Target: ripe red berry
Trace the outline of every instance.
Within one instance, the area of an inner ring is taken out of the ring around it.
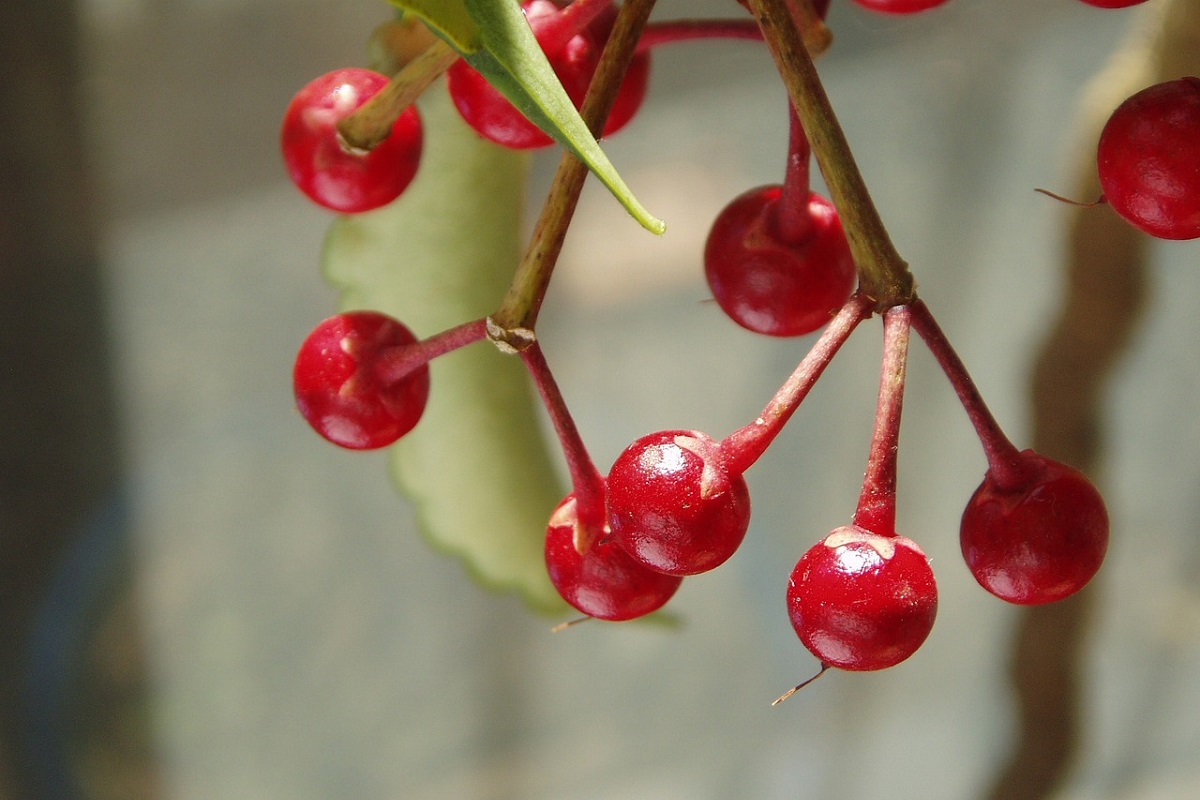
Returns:
[[[1111,9],[1128,7],[1146,2],[1146,0],[1081,0],[1086,4],[1101,8]]]
[[[601,53],[616,20],[616,5],[608,4],[579,30],[563,29],[578,23],[550,0],[528,0],[523,5],[528,20],[551,65],[576,107],[580,107],[599,63]],[[485,138],[512,149],[529,149],[551,145],[553,140],[529,120],[469,64],[460,60],[447,71],[448,87],[454,103],[467,123]],[[632,119],[644,100],[649,76],[649,54],[643,52],[636,55],[630,64],[604,129],[604,135],[615,133]]]
[[[1102,131],[1097,152],[1098,175],[1106,200],[1124,218],[1143,231],[1164,239],[1192,239],[1200,236],[1200,78],[1186,77],[1148,87],[1128,98],[1114,111]]]
[[[411,430],[418,422],[425,408],[430,386],[428,365],[423,364],[395,382],[383,383],[376,370],[380,355],[389,349],[415,343],[417,338],[401,323],[383,314],[372,311],[353,311],[331,317],[316,327],[304,341],[296,358],[293,375],[296,403],[302,415],[317,432],[329,441],[349,449],[372,449],[389,445]]]
[[[723,465],[718,443],[704,433],[687,430],[670,430],[650,434],[635,441],[618,456],[608,475],[609,520],[615,541],[636,560],[654,570],[673,575],[691,575],[711,570],[727,560],[739,548],[749,525],[750,501],[748,489],[742,474],[731,474]]]
[[[856,269],[837,211],[826,199],[815,193],[809,193],[805,212],[809,223],[803,239],[792,243],[782,236],[776,224],[777,211],[784,193],[781,185],[769,185],[747,191],[728,204],[716,218],[707,239],[704,257],[706,277],[717,302],[731,319],[751,331],[776,336],[796,336],[810,333],[828,323],[834,313],[848,300],[855,286]]]
[[[916,13],[930,9],[948,2],[948,0],[855,0],[859,5],[871,10],[879,12],[899,15]]]
[[[284,116],[281,137],[281,148],[288,172],[296,186],[319,205],[341,213],[357,213],[381,207],[395,200],[411,182],[417,171],[423,144],[422,124],[415,106],[408,107],[396,121],[389,136],[368,152],[352,150],[342,141],[337,131],[338,123],[360,107],[389,82],[384,75],[366,69],[348,68],[331,72],[312,81],[295,95]]]
[[[545,558],[550,580],[564,600],[581,612],[591,617],[611,621],[624,621],[647,615],[661,608],[674,594],[683,578],[654,571],[635,561],[607,535],[603,534],[582,555],[577,549],[576,527],[577,521],[575,496],[572,492],[560,504],[550,518],[545,545]]]
[[[1021,453],[1028,479],[1015,488],[999,487],[990,470],[964,510],[960,532],[961,551],[971,572],[985,589],[1004,600],[1018,604],[1042,604],[1062,599],[1081,589],[1099,570],[1109,542],[1109,524],[1104,502],[1094,485],[1079,471],[1028,450]]]
[[[853,671],[877,670],[892,666],[911,656],[927,638],[935,621],[937,606],[936,582],[927,557],[913,541],[902,536],[882,536],[853,525],[838,528],[804,554],[794,568],[786,594],[791,621],[801,641],[823,664]]]

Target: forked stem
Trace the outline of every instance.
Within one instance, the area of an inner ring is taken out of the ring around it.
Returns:
[[[842,222],[859,273],[860,291],[874,300],[879,310],[911,302],[915,297],[915,283],[907,265],[898,254],[878,214],[801,36],[796,17],[812,9],[810,0],[749,0],[749,6],[760,27],[799,116]]]
[[[895,535],[898,447],[912,314],[910,306],[895,306],[884,312],[884,338],[880,385],[875,424],[865,476],[853,523],[860,528],[882,536]]]

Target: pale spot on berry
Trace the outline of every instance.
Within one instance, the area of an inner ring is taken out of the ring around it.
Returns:
[[[852,543],[863,543],[873,549],[883,561],[889,560],[895,555],[896,544],[894,539],[849,526],[836,530],[826,537],[823,544],[832,549],[837,549]]]
[[[727,484],[721,471],[714,462],[713,449],[703,441],[694,437],[679,435],[674,438],[674,443],[680,448],[696,456],[702,462],[702,472],[700,480],[700,495],[701,499],[707,500],[723,492]]]

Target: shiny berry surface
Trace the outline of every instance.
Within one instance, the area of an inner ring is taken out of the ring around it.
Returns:
[[[746,482],[740,474],[730,474],[721,466],[717,443],[704,433],[686,430],[669,430],[641,437],[618,456],[609,473],[609,519],[615,541],[636,560],[655,570],[674,575],[692,575],[714,569],[733,555],[743,540],[749,524],[750,500]]]
[[[944,4],[949,0],[854,0],[857,4],[868,9],[879,12],[899,15],[910,14],[925,11]]]
[[[351,449],[374,449],[392,444],[416,425],[424,411],[430,388],[428,365],[422,365],[400,380],[384,386],[376,374],[377,357],[389,348],[416,343],[416,337],[402,324],[386,315],[371,311],[355,311],[337,315],[324,321],[313,330],[303,343],[296,358],[293,375],[296,404],[302,415],[320,435],[337,445]]]
[[[548,146],[554,141],[526,117],[465,61],[459,60],[447,72],[448,86],[453,102],[466,122],[485,138],[512,149],[530,149]],[[546,56],[577,109],[581,106],[616,18],[616,5],[607,8],[580,31],[566,39],[565,45],[546,50]],[[650,61],[648,53],[638,53],[631,62],[604,129],[604,135],[613,134],[627,124],[639,109],[645,97],[648,82]],[[548,42],[558,38],[554,26],[559,23],[559,7],[548,0],[533,0],[522,5],[536,36],[545,49]]]
[[[1026,605],[1053,602],[1073,594],[1089,582],[1103,563],[1109,539],[1109,522],[1104,502],[1093,484],[1080,471],[1027,450],[1022,454],[1030,472],[1029,480],[1016,489],[1002,489],[989,473],[966,505],[959,535],[964,558],[975,579],[989,592],[1009,602]]]
[[[1105,198],[1115,211],[1138,228],[1158,238],[1182,240],[1200,237],[1200,136],[1200,78],[1186,77],[1148,87],[1128,98],[1113,112],[1102,131],[1097,150],[1098,174]]]
[[[1146,0],[1080,0],[1084,3],[1096,7],[1109,9],[1124,8],[1140,4],[1146,2]]]
[[[389,82],[384,75],[365,69],[349,68],[331,72],[309,83],[295,95],[285,113],[281,135],[281,149],[288,172],[295,185],[317,204],[341,213],[356,213],[379,208],[395,200],[413,180],[418,168],[423,145],[422,124],[416,108],[411,106],[398,117],[389,136],[369,152],[352,151],[343,144],[336,129],[338,123],[361,106]]]
[[[559,504],[549,520],[545,545],[545,559],[550,580],[562,598],[580,612],[594,618],[611,621],[624,621],[647,615],[660,608],[675,594],[683,579],[654,571],[635,561],[607,535],[601,534],[584,555],[576,549],[576,502],[573,492]]]
[[[786,595],[791,622],[803,644],[824,664],[852,671],[876,670],[894,666],[912,655],[929,636],[937,611],[937,587],[928,559],[914,541],[901,536],[880,536],[853,525],[839,528],[805,553],[794,568]]]
[[[716,300],[729,317],[748,330],[774,336],[799,336],[824,326],[851,295],[856,282],[856,270],[839,217],[831,203],[816,193],[810,193],[805,211],[809,224],[805,236],[798,242],[785,241],[775,225],[776,211],[784,190],[779,185],[759,187],[742,194],[723,209],[711,226],[704,253],[706,278]]]

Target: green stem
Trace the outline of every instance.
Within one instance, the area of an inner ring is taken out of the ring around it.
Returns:
[[[810,141],[812,149],[839,214],[859,273],[860,291],[874,301],[880,310],[912,302],[916,298],[915,283],[907,265],[897,252],[879,216],[826,94],[795,20],[803,14],[793,8],[797,0],[750,0],[750,8],[758,23]]]
[[[338,123],[338,132],[346,146],[355,150],[370,151],[389,136],[400,114],[413,103],[428,86],[460,57],[448,44],[438,39],[406,66],[380,91],[353,113]]]
[[[529,245],[506,294],[497,310],[489,319],[489,337],[502,349],[518,352],[531,345],[538,315],[588,171],[586,166],[569,152],[564,152]],[[580,112],[592,132],[599,135],[615,100],[629,63],[635,52],[637,42],[655,4],[655,0],[626,0],[621,8]]]

